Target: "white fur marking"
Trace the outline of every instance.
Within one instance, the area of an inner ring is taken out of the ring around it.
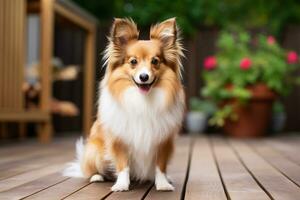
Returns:
[[[93,175],[90,179],[90,182],[103,182],[104,180],[103,176],[99,174],[97,174]]]
[[[174,187],[170,184],[167,178],[165,173],[162,173],[160,169],[157,167],[156,166],[155,182],[156,189],[162,191],[174,191]]]
[[[125,191],[129,190],[130,180],[129,173],[129,169],[128,167],[122,170],[122,171],[118,173],[117,181],[116,182],[111,188],[111,190],[116,192],[117,191]]]
[[[103,125],[103,128],[107,130],[115,136],[119,138],[130,147],[129,151],[131,160],[130,161],[130,167],[133,177],[142,180],[149,179],[153,179],[155,172],[154,160],[157,147],[158,144],[172,134],[175,129],[180,126],[183,118],[184,108],[184,104],[180,99],[179,94],[174,104],[167,108],[166,105],[165,91],[158,88],[152,88],[150,92],[146,95],[141,94],[138,88],[133,86],[125,90],[121,102],[117,101],[110,93],[107,87],[102,86],[100,100],[99,99],[98,117]]]
[[[83,158],[84,146],[84,142],[82,137],[76,141],[76,159],[72,162],[68,163],[66,168],[65,168],[63,172],[63,176],[72,177],[76,177],[80,178],[84,177],[82,172],[81,169],[80,164]]]

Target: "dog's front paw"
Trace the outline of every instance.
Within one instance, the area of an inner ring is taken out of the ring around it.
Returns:
[[[129,184],[125,183],[117,183],[119,182],[115,183],[111,188],[111,191],[118,192],[124,191],[128,191],[129,189]]]
[[[111,187],[111,191],[117,192],[122,191],[128,191],[129,189],[130,182],[129,173],[129,168],[127,168],[129,167],[125,168],[121,171],[119,172],[116,183]]]
[[[170,184],[165,173],[164,173],[158,168],[156,168],[156,172],[155,181],[156,190],[161,191],[174,191],[174,187]]]
[[[171,184],[167,182],[162,182],[164,183],[156,183],[156,190],[161,191],[174,191],[175,188]]]

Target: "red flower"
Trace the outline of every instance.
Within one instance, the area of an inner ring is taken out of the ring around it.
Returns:
[[[240,62],[240,68],[243,70],[247,70],[251,67],[252,63],[252,62],[249,58],[245,57],[247,58],[243,58]]]
[[[267,37],[267,42],[269,45],[273,45],[276,41],[274,37],[270,35],[270,36]]]
[[[290,64],[294,64],[298,62],[298,56],[296,52],[294,51],[290,51],[287,55],[287,62]]]
[[[210,56],[206,58],[205,57],[204,64],[204,68],[207,70],[211,70],[215,69],[216,65],[217,65],[217,61],[215,57],[214,56]]]

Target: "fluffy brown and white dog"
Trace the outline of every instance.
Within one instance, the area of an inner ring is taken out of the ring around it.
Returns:
[[[129,19],[115,19],[113,24],[104,58],[106,62],[106,73],[100,85],[97,120],[93,124],[90,134],[85,145],[82,140],[77,142],[77,160],[71,164],[64,172],[65,176],[90,178],[91,182],[104,180],[110,170],[114,170],[116,175],[116,181],[110,190],[115,191],[125,191],[129,189],[130,180],[155,180],[156,190],[175,190],[166,177],[166,169],[174,148],[174,138],[180,129],[185,109],[185,100],[183,88],[181,81],[181,58],[183,54],[175,18],[172,18],[151,27],[150,34],[150,40],[138,40],[139,32],[135,23]]]

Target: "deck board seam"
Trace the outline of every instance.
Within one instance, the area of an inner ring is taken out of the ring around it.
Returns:
[[[56,149],[56,150],[49,151],[49,150],[46,152],[37,153],[36,155],[25,155],[25,157],[18,159],[2,163],[1,162],[1,166],[0,170],[4,170],[8,168],[9,166],[13,166],[20,163],[25,164],[31,164],[32,161],[43,160],[46,156],[48,157],[52,157],[58,154],[60,151]],[[44,156],[44,158],[41,158],[41,156]],[[72,152],[71,150],[70,152]]]
[[[141,198],[141,200],[144,200],[147,196],[153,187],[154,185],[154,183],[152,183],[148,189],[146,191]]]
[[[275,200],[268,190],[262,185],[256,177],[252,172],[247,166],[235,148],[231,143],[227,138],[225,141],[228,145],[232,149],[234,153],[237,157],[238,159],[246,170],[258,185],[267,195],[271,200]]]
[[[185,199],[186,189],[187,184],[188,182],[190,171],[191,161],[193,152],[194,144],[195,144],[194,139],[193,141],[191,136],[189,143],[188,158],[187,163],[188,161],[187,165],[186,174],[185,172],[185,177],[183,185],[181,192],[180,199],[183,200]]]
[[[273,146],[273,145],[269,143],[271,141],[267,142],[264,141],[265,144],[272,149],[278,153],[291,162],[299,166],[300,166],[300,163],[299,163],[294,160],[290,158],[291,157],[287,155],[287,154]]]
[[[31,171],[39,170],[48,166],[49,166],[49,164],[45,164],[40,166],[34,167],[31,169],[25,170],[18,173],[18,172],[15,174],[13,174],[9,176],[4,178],[0,178],[0,181],[6,181],[4,180],[9,179],[16,176],[27,173]]]
[[[285,177],[290,181],[296,185],[296,186],[300,187],[300,185],[293,180],[286,174],[283,171],[278,168],[267,159],[259,153],[253,145],[249,144],[249,142],[245,142],[246,145],[251,149],[261,158],[266,162],[277,171]]]
[[[113,191],[109,191],[106,195],[100,198],[100,200],[103,200],[110,196],[113,192],[114,193]]]
[[[0,178],[0,181],[4,181],[6,180],[14,177],[17,176],[31,172],[31,171],[40,170],[46,167],[50,166],[49,163],[44,163],[46,164],[42,164],[39,166],[33,167],[23,171],[14,173],[6,177],[4,177]],[[64,163],[66,161],[58,161],[56,164],[60,163]],[[53,151],[53,155],[50,156],[55,156],[55,154]],[[68,152],[69,153],[72,151]],[[55,152],[58,153],[60,152]],[[31,163],[26,163],[29,164]],[[40,163],[35,163],[38,164]],[[50,164],[53,165],[54,165],[54,164]],[[64,160],[63,158],[62,160]]]
[[[21,175],[22,174],[27,173],[31,171],[40,169],[46,167],[44,166],[40,167],[38,167],[26,170],[18,173],[18,172],[15,174],[13,174],[9,176],[2,178],[0,178],[0,181],[5,181],[3,180],[9,179],[15,176]]]
[[[61,199],[61,200],[65,199],[70,196],[84,188],[93,183],[90,182],[88,183],[87,184],[83,186],[78,189],[77,189],[74,191],[70,193],[62,198]]]
[[[217,160],[215,149],[215,148],[212,142],[212,138],[210,137],[208,137],[209,141],[209,145],[212,152],[213,157],[215,164],[217,168],[218,174],[222,184],[223,188],[225,194],[227,199],[230,200],[231,200],[231,198],[229,194],[228,190],[223,178],[220,168],[219,164]]]
[[[38,193],[48,189],[56,185],[66,181],[71,178],[67,178],[65,179],[64,179],[56,183],[50,185],[40,190],[36,191],[33,193],[24,197],[20,198],[20,200],[22,200],[34,195]]]

